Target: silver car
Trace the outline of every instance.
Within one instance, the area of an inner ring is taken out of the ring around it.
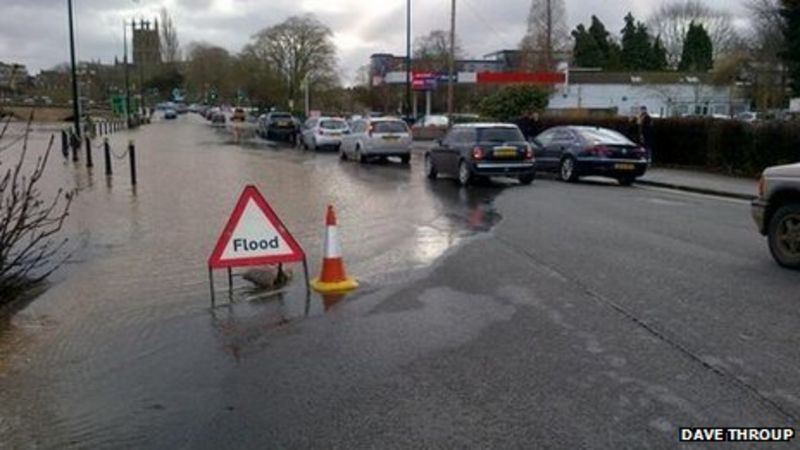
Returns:
[[[759,184],[759,196],[752,203],[752,215],[760,232],[767,237],[770,250],[775,260],[784,267],[800,270],[800,163],[771,167],[764,171]]]
[[[374,157],[384,158],[393,156],[399,158],[403,164],[408,164],[411,157],[412,136],[406,123],[402,119],[386,117],[388,118],[369,118],[352,121],[351,134],[344,136],[340,151],[340,159],[345,160],[351,158],[359,162],[363,163]]]
[[[302,143],[305,149],[316,150],[326,148],[331,148],[337,150],[341,147],[343,137],[350,134],[350,129],[346,121],[341,118],[323,117],[308,119],[302,128]]]

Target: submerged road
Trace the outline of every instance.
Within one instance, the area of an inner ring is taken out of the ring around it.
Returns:
[[[176,123],[157,123],[134,134],[143,158],[136,196],[117,179],[111,187],[68,164],[53,167],[53,178],[85,184],[71,233],[83,238],[80,259],[60,273],[51,288],[0,331],[0,447],[293,448],[467,447],[472,448],[675,448],[679,427],[782,426],[800,428],[800,308],[800,273],[778,269],[755,230],[744,202],[592,181],[571,185],[544,178],[525,188],[510,180],[462,189],[450,180],[424,180],[418,152],[410,169],[398,165],[341,163],[334,154],[315,154],[259,142],[236,143],[195,117],[181,117]],[[204,262],[242,186],[256,183],[309,253],[313,272],[318,266],[322,214],[327,203],[337,204],[347,266],[365,287],[339,302],[314,296],[309,317],[305,317],[301,284],[298,280],[280,299],[259,295],[238,281],[234,305],[209,309]]]

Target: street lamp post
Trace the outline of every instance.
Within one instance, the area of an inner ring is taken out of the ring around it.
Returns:
[[[80,124],[80,113],[78,89],[78,85],[76,65],[76,59],[74,37],[73,12],[72,0],[68,0],[69,30],[71,65],[72,86],[73,104],[73,120],[76,134],[79,138],[82,134]],[[77,141],[77,143],[73,142],[73,145],[80,145],[80,141]]]
[[[455,24],[456,4],[456,0],[451,0],[451,17],[449,62],[448,81],[447,103],[448,113],[448,121],[452,124],[452,117],[454,105],[453,106],[454,98],[454,82],[455,48]]]
[[[125,101],[125,113],[126,123],[128,127],[131,127],[130,106],[131,98],[130,94],[129,73],[128,51],[127,48],[127,23],[123,20],[124,65],[125,93],[126,96]]]
[[[405,113],[407,117],[411,112],[411,0],[407,0],[406,16],[406,50],[405,69],[406,73],[405,100]]]

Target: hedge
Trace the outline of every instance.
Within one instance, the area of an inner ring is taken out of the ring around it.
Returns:
[[[653,119],[654,133],[653,154],[655,163],[664,165],[685,166],[735,175],[756,176],[765,168],[772,165],[800,162],[800,122],[766,122],[754,124],[731,120],[691,118]],[[616,130],[638,142],[638,127],[626,117],[591,117],[577,118],[545,116],[541,118],[542,130],[558,125],[584,125],[604,127]]]

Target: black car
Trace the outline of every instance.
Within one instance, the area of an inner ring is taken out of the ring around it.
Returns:
[[[258,134],[262,137],[269,140],[281,140],[294,142],[297,132],[297,122],[291,114],[283,112],[271,112],[259,118],[258,130]]]
[[[461,185],[467,185],[476,178],[498,176],[517,177],[522,184],[529,184],[534,180],[536,167],[533,151],[516,125],[497,123],[473,123],[453,126],[437,146],[425,154],[425,172],[429,178],[434,179],[440,174],[456,176]]]
[[[649,164],[648,151],[616,131],[599,127],[579,126],[561,126],[548,129],[537,136],[533,140],[538,169],[557,172],[562,180],[570,182],[577,181],[580,176],[600,175],[617,179],[621,185],[629,185],[645,173]]]

